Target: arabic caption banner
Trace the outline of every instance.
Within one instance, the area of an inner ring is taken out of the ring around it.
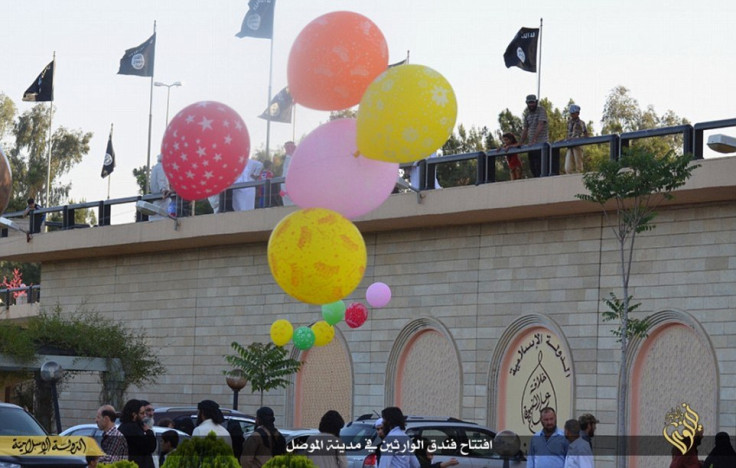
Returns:
[[[5,456],[103,456],[105,454],[94,439],[90,437],[74,436],[0,436],[0,455]]]

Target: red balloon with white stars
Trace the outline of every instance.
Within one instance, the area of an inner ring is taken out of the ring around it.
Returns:
[[[230,186],[242,172],[247,162],[250,148],[250,138],[244,121],[233,109],[224,104],[213,101],[203,101],[188,106],[180,111],[170,122],[163,137],[161,152],[163,168],[172,189],[185,200],[197,200],[218,194]]]

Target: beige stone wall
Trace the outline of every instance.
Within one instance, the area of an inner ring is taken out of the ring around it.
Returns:
[[[601,298],[619,287],[616,244],[598,213],[450,226],[365,233],[369,265],[361,285],[345,301],[362,300],[367,286],[378,280],[390,284],[394,297],[387,308],[371,310],[368,322],[356,331],[339,324],[351,362],[353,416],[372,412],[392,403],[397,384],[395,343],[416,319],[435,319],[449,334],[448,349],[455,349],[460,361],[459,415],[451,415],[494,426],[496,422],[498,364],[502,355],[497,348],[511,325],[527,316],[539,316],[568,343],[574,370],[573,413],[592,412],[602,421],[597,432],[603,435],[615,433],[619,348],[609,331],[613,325],[600,322]],[[277,318],[286,318],[298,326],[319,320],[319,307],[302,304],[286,296],[271,279],[266,259],[266,241],[248,244],[44,263],[43,270],[43,305],[59,302],[67,311],[83,305],[147,332],[155,349],[170,371],[153,386],[131,390],[130,396],[144,397],[159,405],[191,403],[210,397],[229,407],[232,398],[221,371],[227,369],[222,356],[229,353],[229,342],[267,341],[270,324]],[[736,432],[736,210],[731,202],[661,209],[656,230],[639,236],[631,286],[644,314],[678,309],[700,324],[711,342],[701,350],[712,350],[719,374],[718,414],[710,430]],[[97,406],[93,377],[66,386],[61,401],[65,423],[91,421]],[[266,403],[277,411],[277,424],[292,425],[296,391],[273,391],[266,395]],[[255,412],[259,398],[245,390],[240,394],[240,409]],[[428,394],[443,398],[443,393],[430,388]]]
[[[352,407],[353,382],[351,368],[350,355],[341,337],[336,337],[333,341],[323,347],[314,347],[307,351],[300,354],[300,358],[303,362],[303,367],[297,375],[295,386],[296,392],[294,400],[294,425],[301,427],[318,427],[322,416],[327,410],[336,410],[341,414],[344,420],[349,421],[353,418]]]

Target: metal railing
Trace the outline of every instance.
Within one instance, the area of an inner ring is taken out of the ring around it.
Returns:
[[[0,289],[0,299],[6,310],[8,310],[10,306],[20,304],[25,302],[31,304],[40,301],[41,289],[41,285],[33,285],[14,288]],[[20,298],[25,298],[24,300],[20,300]]]
[[[634,141],[647,138],[670,136],[682,136],[683,144],[682,153],[691,153],[695,159],[703,159],[703,134],[705,130],[730,127],[736,127],[736,118],[688,125],[683,125],[616,134],[516,147],[506,151],[498,149],[482,152],[459,154],[421,160],[413,164],[403,164],[399,167],[405,170],[417,165],[419,181],[418,191],[433,190],[438,167],[447,164],[453,164],[466,161],[475,163],[475,185],[497,182],[496,165],[497,159],[516,154],[539,152],[541,156],[541,178],[560,174],[561,151],[572,146],[608,145],[610,158],[614,160],[619,158],[622,151]],[[32,233],[40,231],[40,219],[59,212],[62,221],[47,221],[45,225],[58,230],[66,230],[92,227],[91,225],[75,223],[75,213],[79,210],[97,209],[97,226],[106,226],[111,224],[111,215],[113,208],[122,205],[134,204],[139,200],[151,202],[163,199],[160,193],[147,195],[65,205],[53,207],[45,207],[29,213],[29,229]],[[234,184],[219,195],[220,212],[233,211],[232,201],[233,191],[241,188],[262,187],[265,194],[262,205],[254,208],[267,208],[273,206],[278,197],[274,196],[285,179],[281,176],[270,179]],[[189,216],[193,214],[179,203],[178,216]],[[135,222],[148,221],[148,215],[136,212]],[[24,213],[20,211],[3,215],[10,219],[22,217]],[[8,237],[8,228],[0,228],[0,237]]]

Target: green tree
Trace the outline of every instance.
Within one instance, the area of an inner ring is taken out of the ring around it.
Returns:
[[[650,105],[646,110],[641,110],[638,101],[630,95],[629,90],[623,86],[617,86],[611,90],[606,100],[601,121],[603,134],[623,133],[656,128],[684,125],[690,122],[686,119],[678,116],[670,109],[660,116],[655,111],[654,107]],[[683,139],[682,135],[640,139],[632,142],[632,147],[638,147],[655,154],[664,154],[672,150],[679,154],[683,154]]]
[[[44,198],[47,179],[48,161],[48,131],[51,123],[53,108],[50,113],[47,105],[38,104],[18,116],[12,130],[14,144],[7,153],[13,173],[13,195],[9,207],[10,211],[24,209],[26,197],[33,197],[39,200]],[[88,153],[92,133],[79,130],[70,130],[60,125],[51,135],[51,187],[49,200],[42,200],[45,206],[60,205],[66,198],[73,184],[60,185],[57,180],[65,174]]]
[[[356,119],[358,114],[358,107],[356,107],[345,109],[338,111],[331,111],[329,117],[329,121],[331,121],[343,118],[351,118]]]
[[[625,420],[628,383],[626,368],[629,340],[633,337],[644,337],[648,328],[647,318],[637,319],[630,317],[630,313],[636,310],[640,304],[633,304],[629,288],[636,236],[654,228],[655,210],[662,201],[674,198],[672,192],[683,185],[699,165],[690,163],[691,155],[678,155],[671,151],[660,157],[639,147],[626,152],[618,161],[607,161],[601,164],[597,171],[586,173],[583,177],[583,184],[589,193],[575,195],[579,199],[599,204],[618,244],[619,268],[622,293],[621,298],[612,292],[609,299],[604,300],[610,310],[603,313],[604,321],[618,321],[618,328],[612,331],[621,345],[620,373],[617,416],[618,420],[617,432],[621,435],[625,434]],[[625,453],[625,438],[619,438],[619,443],[624,444],[617,452]],[[625,466],[625,457],[619,457],[620,466]],[[607,208],[610,201],[615,208]]]
[[[260,392],[260,406],[263,406],[263,392],[278,388],[286,388],[290,383],[288,377],[301,370],[302,362],[291,358],[287,358],[287,350],[272,343],[263,344],[255,342],[246,347],[232,341],[231,346],[237,354],[225,356],[225,361],[236,369],[222,372],[226,375],[242,376],[250,383],[252,392]]]
[[[8,96],[3,93],[0,93],[0,145],[6,151],[11,145],[10,136],[11,138],[15,117],[17,113],[17,109],[13,101]]]
[[[461,123],[443,146],[441,151],[444,156],[484,151],[499,147],[488,127],[480,128],[473,126],[468,130]],[[442,164],[437,167],[437,177],[442,187],[469,185],[476,183],[477,163],[474,159],[465,161],[458,161]]]
[[[27,197],[33,197],[40,201],[45,195],[47,176],[49,117],[48,104],[37,104],[19,116],[14,102],[5,93],[0,93],[0,144],[9,161],[13,176],[13,189],[7,211],[18,211],[25,210]],[[50,203],[44,199],[43,204],[47,206],[61,204],[68,194],[72,184],[60,185],[57,179],[65,174],[87,154],[92,133],[85,133],[79,130],[72,131],[60,126],[52,134],[52,150]],[[0,275],[9,275],[15,267],[20,269],[26,284],[40,284],[40,264],[22,264],[11,262],[0,262]],[[75,215],[84,215],[81,210]]]
[[[133,169],[132,173],[136,181],[136,185],[138,186],[138,195],[146,195],[146,182],[147,176],[146,165]]]
[[[507,108],[498,115],[498,121],[500,130],[498,136],[499,140],[501,139],[501,135],[505,133],[513,133],[518,139],[522,133],[523,127],[523,122],[521,118],[516,116]]]
[[[95,357],[120,360],[123,373],[105,372],[100,375],[101,384],[100,403],[109,402],[117,407],[122,406],[124,393],[130,385],[140,386],[154,382],[161,375],[165,373],[165,368],[155,353],[149,348],[145,332],[127,329],[123,322],[118,322],[101,316],[97,313],[82,307],[71,314],[62,314],[62,308],[58,305],[49,313],[45,311],[22,324],[0,319],[0,353],[14,358],[20,362],[28,362],[38,353],[44,350],[52,350],[59,354],[86,357]],[[50,406],[35,407],[35,415],[50,427]],[[40,381],[36,378],[40,401],[49,401],[48,388],[43,387]],[[5,373],[1,370],[0,377]]]

